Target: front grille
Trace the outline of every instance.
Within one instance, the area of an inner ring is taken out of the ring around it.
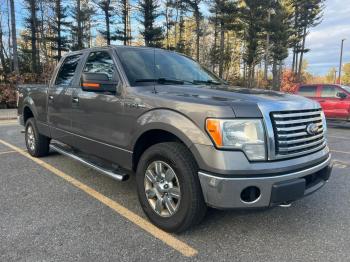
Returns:
[[[271,112],[270,116],[274,130],[275,142],[275,150],[276,158],[281,158],[292,157],[310,153],[322,149],[325,145],[324,129],[322,119],[321,111],[319,108],[315,110],[282,111],[280,112]],[[316,124],[318,128],[315,133],[311,134],[307,133],[307,128],[312,123]]]

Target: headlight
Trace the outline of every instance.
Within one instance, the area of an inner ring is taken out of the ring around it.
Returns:
[[[246,154],[249,160],[266,160],[265,140],[264,127],[261,119],[235,119],[231,120],[219,119],[207,119],[206,124],[206,129],[212,139],[217,147],[223,149],[237,149],[241,150]]]

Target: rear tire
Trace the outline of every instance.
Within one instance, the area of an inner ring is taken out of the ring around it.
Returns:
[[[165,231],[178,233],[187,229],[192,226],[201,222],[205,215],[207,207],[204,201],[202,192],[198,176],[198,167],[190,151],[182,144],[178,142],[165,142],[152,146],[144,152],[138,164],[136,178],[139,200],[145,213],[152,223]]]
[[[34,118],[30,118],[26,121],[25,130],[25,140],[27,149],[30,155],[34,157],[41,157],[46,156],[49,154],[49,150],[50,138],[40,134],[36,125],[35,119]]]

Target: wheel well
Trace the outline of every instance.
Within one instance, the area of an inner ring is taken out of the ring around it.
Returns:
[[[23,111],[23,119],[25,124],[26,122],[29,118],[34,117],[34,115],[30,108],[29,107],[25,107]]]
[[[136,171],[137,166],[140,158],[144,151],[148,149],[150,147],[156,144],[164,142],[179,142],[183,144],[185,144],[184,142],[175,135],[167,131],[161,130],[150,130],[141,135],[138,139],[134,147],[133,156],[133,171]]]

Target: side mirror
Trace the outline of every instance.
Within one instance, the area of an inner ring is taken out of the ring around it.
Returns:
[[[118,81],[112,80],[110,80],[107,74],[103,73],[83,73],[82,75],[81,84],[82,88],[84,91],[97,92],[106,92],[113,93],[115,94],[117,90]]]
[[[347,94],[346,94],[343,92],[338,92],[336,95],[338,98],[343,99],[347,98]]]

